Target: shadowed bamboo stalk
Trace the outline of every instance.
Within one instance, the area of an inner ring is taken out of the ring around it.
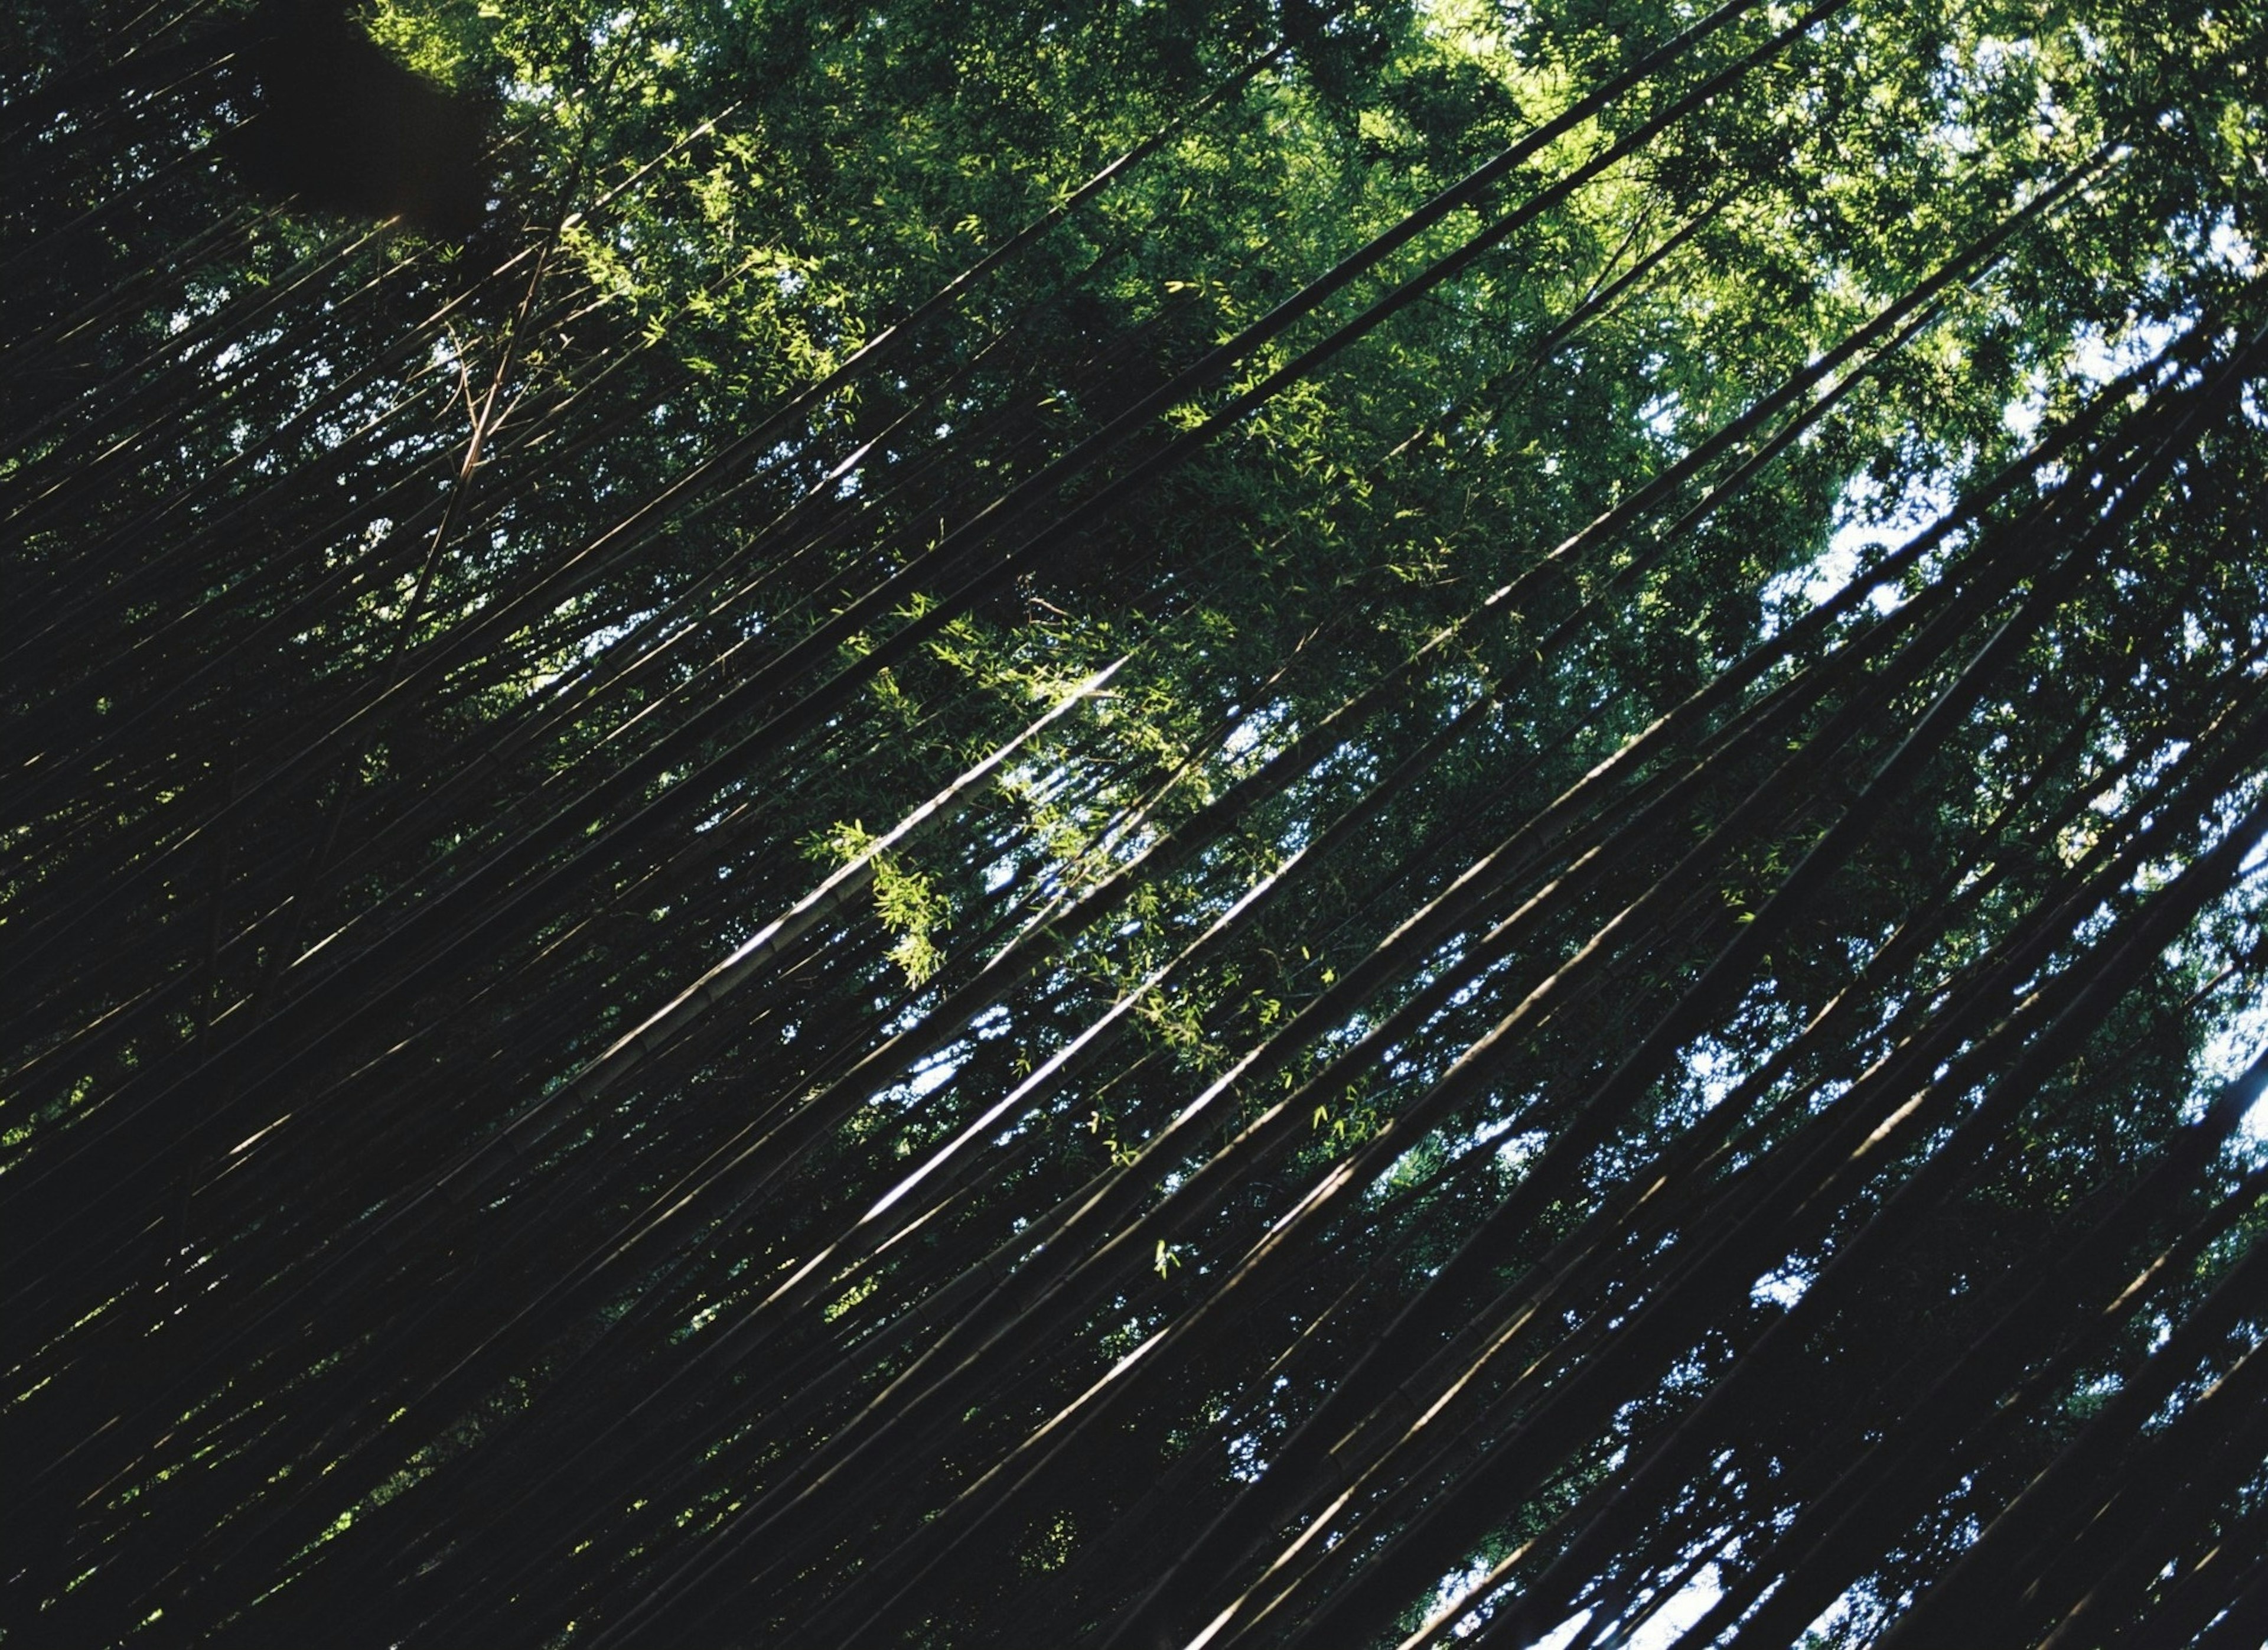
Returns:
[[[2259,1600],[2258,1175],[2233,1134],[2254,1093],[2205,1050],[2257,986],[2264,742],[2257,529],[2259,278],[2178,245],[2183,212],[2251,210],[2202,148],[2249,25],[2112,47],[2162,75],[2104,76],[2059,18],[2009,52],[1970,17],[1732,2],[1697,18],[1513,20],[1486,41],[1368,2],[1230,18],[1219,44],[1148,57],[1157,7],[1060,21],[1004,57],[989,14],[631,13],[603,41],[566,6],[488,19],[456,48],[518,86],[498,167],[576,223],[535,268],[222,213],[167,98],[40,144],[18,330],[33,365],[0,492],[39,609],[4,661],[26,829],[1,843],[17,972],[0,1183],[10,1247],[8,1622],[28,1642],[1339,1646],[1532,1641],[1584,1610],[1580,1639],[1620,1643],[1690,1587],[1716,1589],[1699,1633],[1787,1643],[1838,1598],[1901,1642],[2228,1642]],[[1841,564],[1867,477],[1922,499],[1884,541]],[[2010,136],[1984,89],[2038,69],[2054,118]],[[1956,167],[1928,132],[1999,131]]]

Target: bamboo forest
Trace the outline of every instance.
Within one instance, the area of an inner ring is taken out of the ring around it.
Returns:
[[[2268,1604],[2268,3],[2199,0],[14,0],[0,48],[0,1645],[356,1650],[2258,1650]]]

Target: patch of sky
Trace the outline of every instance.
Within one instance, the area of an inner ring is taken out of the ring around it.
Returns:
[[[2174,739],[2165,741],[2157,750],[2144,757],[2134,768],[2131,777],[2118,780],[2088,805],[2095,811],[2111,816],[2124,807],[2133,789],[2148,795],[2191,748],[2188,740]],[[2123,759],[2126,749],[2122,740],[2116,760]],[[2146,679],[2146,673],[2137,672],[2137,680]]]
[[[1860,1583],[1851,1588],[1831,1603],[1807,1629],[1800,1642],[1806,1644],[1814,1642],[1834,1643],[1871,1597]]]
[[[2264,835],[2251,844],[2241,859],[2237,873],[2240,878],[2250,879],[2268,863],[2268,835]]]
[[[1498,1160],[1508,1172],[1516,1173],[1522,1171],[1528,1162],[1545,1149],[1551,1137],[1543,1131],[1529,1131],[1505,1141],[1497,1149]]]
[[[1756,1304],[1776,1306],[1784,1310],[1793,1308],[1807,1292],[1813,1279],[1808,1271],[1799,1264],[1788,1262],[1759,1278],[1751,1287],[1750,1297]]]
[[[2074,336],[2073,369],[2098,388],[2162,353],[2182,331],[2175,321],[2140,317],[2114,337],[2092,326],[2082,326]]]
[[[1323,1035],[1319,1041],[1327,1047],[1342,1050],[1355,1045],[1372,1029],[1373,1022],[1371,1016],[1358,1013]]]
[[[1777,575],[1764,586],[1765,635],[1775,634],[1786,622],[1832,599],[1848,586],[1877,552],[1896,549],[1937,522],[1953,508],[1955,501],[1951,478],[1936,474],[1908,477],[1895,494],[1869,475],[1860,474],[1847,483],[1835,511],[1834,526],[1824,548],[1810,564]],[[1886,584],[1873,592],[1870,600],[1877,613],[1890,613],[1902,603],[1901,592]]]
[[[1806,1103],[1813,1116],[1824,1110],[1852,1086],[1850,1080],[1837,1078],[1822,1081],[1812,1090]],[[1895,1011],[1894,1007],[1884,1011],[1883,1018],[1886,1022]],[[1901,998],[1896,1007],[1904,1006]]]
[[[1446,1144],[1452,1153],[1461,1156],[1467,1152],[1487,1145],[1501,1137],[1513,1126],[1513,1118],[1506,1117],[1489,1120],[1473,1128],[1460,1138],[1452,1139]]]
[[[2146,1351],[2154,1355],[2161,1349],[2172,1337],[2173,1321],[2162,1314],[2155,1314],[2152,1319],[2152,1332]]]
[[[1716,1603],[1723,1590],[1714,1564],[1703,1566],[1678,1592],[1661,1602],[1631,1635],[1614,1640],[1619,1650],[1668,1650]]]
[[[1653,436],[1665,441],[1672,440],[1676,434],[1682,407],[1681,399],[1673,392],[1663,392],[1640,406],[1638,415],[1640,424]]]
[[[2090,387],[2097,389],[2164,352],[2182,330],[2177,322],[2139,317],[2114,334],[2092,325],[2083,325],[2073,333],[2069,370]],[[2003,409],[2003,424],[2022,440],[2032,441],[2037,435],[2046,408],[2044,387],[2037,386]]]
[[[1484,988],[1496,969],[1491,967],[1454,992],[1444,1005],[1443,1013],[1465,1006],[1477,997]]]
[[[2251,278],[2260,269],[2258,255],[2250,239],[2237,227],[2232,210],[2223,208],[2206,234],[2205,249],[2207,261],[2240,277]]]
[[[1002,787],[1034,806],[1042,806],[1057,799],[1067,786],[1073,773],[1071,764],[1057,761],[1043,766],[1035,762],[1020,763],[1002,777]]]
[[[908,1106],[936,1092],[952,1079],[969,1057],[969,1050],[965,1044],[959,1044],[919,1061],[907,1078],[871,1095],[869,1104]]]
[[[2268,991],[2255,986],[2248,998],[2223,1020],[2201,1052],[2199,1064],[2208,1086],[2199,1103],[2247,1068],[2268,1043]],[[2237,1130],[2236,1149],[2256,1162],[2268,1162],[2268,1089],[2249,1107]]]
[[[1253,1433],[1245,1433],[1229,1440],[1226,1447],[1230,1475],[1241,1482],[1255,1483],[1264,1474],[1267,1462],[1261,1453],[1259,1438]]]
[[[1428,1611],[1429,1618],[1460,1604],[1468,1608],[1479,1602],[1476,1595],[1494,1567],[1494,1562],[1484,1556],[1439,1580]],[[1469,1614],[1450,1627],[1447,1637],[1459,1639],[1471,1636],[1487,1624],[1485,1614]],[[1538,1650],[1545,1644],[1554,1645],[1556,1650],[1572,1640],[1553,1637],[1539,1642]],[[1572,1624],[1578,1632],[1587,1619],[1590,1612],[1587,1610]]]
[[[1686,1076],[1704,1110],[1714,1110],[1735,1087],[1744,1074],[1744,1057],[1712,1038],[1704,1038],[1698,1041],[1685,1056]]]
[[[1261,709],[1243,717],[1231,731],[1224,742],[1223,753],[1233,759],[1241,760],[1257,749],[1264,737],[1285,719],[1289,707],[1279,703]],[[1236,715],[1240,707],[1232,707],[1230,714]]]
[[[1273,836],[1272,843],[1280,860],[1286,860],[1305,851],[1314,840],[1313,811],[1303,807],[1286,815]]]
[[[1536,1641],[1535,1650],[1571,1650],[1590,1623],[1594,1612],[1587,1608],[1562,1623],[1559,1626]],[[1462,1631],[1457,1636],[1464,1636]]]
[[[2140,1431],[2146,1435],[2160,1433],[2180,1419],[2190,1408],[2218,1385],[2227,1369],[2217,1358],[2195,1364],[2143,1423]],[[2150,1350],[2154,1355],[2171,1339],[2171,1326],[2161,1317],[2158,1322],[2159,1332]]]
[[[558,658],[556,667],[540,671],[530,679],[530,691],[541,692],[553,686],[581,666],[590,663],[610,647],[635,633],[656,615],[657,609],[640,610],[615,623],[602,625],[585,635]]]
[[[1463,714],[1491,690],[1489,682],[1476,672],[1467,668],[1455,668],[1437,673],[1433,684],[1444,696],[1440,715],[1440,721],[1445,725]]]
[[[1345,776],[1359,783],[1371,783],[1377,777],[1379,770],[1378,755],[1374,750],[1355,741],[1350,740],[1340,744],[1319,764],[1320,768]]]

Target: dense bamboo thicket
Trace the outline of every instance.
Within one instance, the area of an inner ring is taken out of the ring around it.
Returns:
[[[261,54],[292,0],[11,5],[0,246],[0,798],[5,1644],[14,1646],[2245,1646],[2268,1638],[2268,1021],[2267,6],[1936,0],[1116,0],[1116,4],[388,0],[350,15],[394,60],[483,108],[478,223],[363,221],[252,159],[289,103]]]

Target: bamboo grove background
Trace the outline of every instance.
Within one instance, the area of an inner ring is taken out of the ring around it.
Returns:
[[[1519,1646],[2256,1646],[2268,1632],[2268,1163],[2259,1143],[2268,745],[2268,297],[2260,282],[2268,10],[2116,0],[1343,4],[391,4],[358,16],[406,62],[493,99],[492,201],[461,245],[265,203],[232,173],[225,4],[10,6],[0,423],[5,548],[4,1285],[7,1645]]]

